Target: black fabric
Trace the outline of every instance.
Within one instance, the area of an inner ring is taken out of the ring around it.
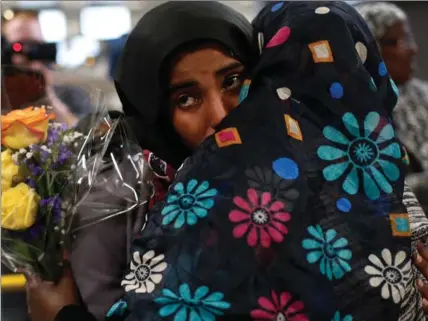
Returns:
[[[208,138],[182,166],[165,199],[150,212],[147,225],[133,241],[132,260],[122,284],[127,292],[128,321],[165,320],[220,320],[367,321],[416,320],[406,297],[409,288],[415,286],[411,270],[411,234],[408,214],[403,204],[404,179],[406,172],[403,150],[394,134],[389,117],[397,99],[396,89],[387,72],[373,38],[359,15],[345,2],[278,2],[267,7],[255,22],[255,38],[260,40],[262,51],[247,98],[222,121],[216,134]]]
[[[152,151],[160,157],[177,168],[190,153],[181,142],[172,128],[166,104],[167,94],[161,84],[162,79],[169,78],[163,73],[171,54],[178,48],[186,44],[199,41],[215,41],[220,43],[230,50],[235,57],[246,65],[252,61],[251,40],[251,26],[244,16],[222,4],[210,1],[174,1],[159,5],[144,15],[134,28],[128,37],[120,58],[115,79],[115,85],[130,125],[134,128],[142,146]]]
[[[58,312],[58,313],[54,321],[96,321],[96,318],[83,307],[82,306],[74,305],[69,305],[64,307]]]

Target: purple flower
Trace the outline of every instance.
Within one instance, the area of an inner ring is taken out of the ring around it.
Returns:
[[[61,216],[61,200],[58,194],[54,196],[50,197],[41,200],[40,203],[40,207],[43,208],[48,209],[51,211],[52,217],[52,222],[53,224],[57,224],[60,220]]]
[[[48,147],[51,147],[58,141],[59,137],[59,131],[55,128],[54,127],[50,127],[48,131],[46,143]]]
[[[40,150],[40,145],[34,144],[33,144],[28,147],[30,147],[30,151],[34,153],[37,152],[41,151]]]
[[[31,188],[35,188],[36,187],[36,183],[35,180],[34,180],[30,178],[26,178],[25,181],[25,183],[31,187]]]
[[[39,165],[30,164],[29,163],[28,168],[33,176],[38,177],[36,176],[40,176],[42,175],[44,171],[43,171],[42,167],[38,166]]]
[[[66,146],[61,144],[59,147],[58,152],[58,156],[56,164],[57,166],[59,165],[63,165],[67,160],[73,156],[73,154]]]
[[[43,150],[41,152],[41,160],[42,162],[46,162],[51,156],[51,153],[49,151]]]

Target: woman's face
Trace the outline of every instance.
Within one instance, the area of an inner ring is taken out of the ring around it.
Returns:
[[[173,126],[188,147],[194,149],[207,137],[215,133],[215,128],[227,114],[239,104],[239,95],[243,80],[244,66],[237,60],[228,55],[220,46],[212,45],[203,47],[197,50],[183,54],[178,57],[171,73],[169,85],[169,104],[172,111]]]
[[[413,37],[410,27],[406,24],[399,22],[388,29],[384,37],[380,40],[382,55],[393,80],[399,85],[404,84],[412,78],[413,68],[414,68],[415,56],[418,50]]]

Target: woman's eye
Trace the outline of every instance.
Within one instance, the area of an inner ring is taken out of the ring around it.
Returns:
[[[195,97],[186,94],[182,94],[176,99],[176,103],[175,105],[180,108],[187,109],[185,108],[189,108],[197,104],[199,100]]]
[[[240,88],[242,84],[242,79],[241,75],[237,74],[233,74],[235,75],[228,76],[224,81],[223,86],[223,90],[229,90],[233,89]]]

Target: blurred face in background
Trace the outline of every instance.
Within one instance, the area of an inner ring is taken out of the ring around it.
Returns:
[[[9,43],[20,42],[25,44],[27,42],[42,43],[44,42],[43,38],[40,24],[36,16],[29,14],[24,13],[20,14],[17,14],[12,20],[8,21],[4,24],[3,33]],[[38,61],[29,61],[26,56],[18,54],[13,54],[11,58],[12,64],[25,67],[44,72],[46,71],[46,66],[42,62]]]
[[[239,96],[243,81],[244,66],[219,45],[212,44],[178,56],[174,61],[169,82],[169,106],[171,110],[173,126],[188,147],[194,149],[207,137],[215,133],[215,128],[229,112],[239,105]]]
[[[418,49],[411,30],[407,23],[403,22],[398,22],[389,28],[388,28],[383,38],[380,40],[381,52],[390,74],[393,79],[397,84],[402,85],[409,81],[412,78],[413,70],[415,66],[415,58]]]

